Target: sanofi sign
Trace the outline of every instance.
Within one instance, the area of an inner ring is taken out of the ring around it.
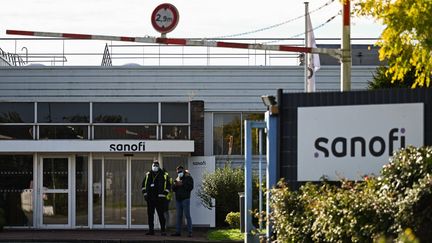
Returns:
[[[193,156],[188,158],[188,169],[192,176],[194,181],[194,189],[192,193],[190,205],[193,210],[191,210],[191,215],[193,220],[193,224],[196,225],[210,227],[215,227],[215,209],[208,209],[203,206],[197,193],[202,184],[204,175],[215,171],[215,156]]]
[[[360,105],[313,107],[298,107],[298,181],[317,181],[324,176],[331,180],[337,180],[344,178],[355,180],[361,179],[365,174],[379,174],[383,165],[389,162],[389,158],[395,150],[409,145],[420,146],[424,145],[424,103],[406,103],[402,104]]]
[[[0,143],[0,152],[194,152],[194,141],[190,140],[2,140]]]

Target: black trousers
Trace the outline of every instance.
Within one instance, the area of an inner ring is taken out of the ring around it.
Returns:
[[[166,222],[164,214],[165,210],[165,203],[166,199],[164,198],[160,198],[156,199],[149,199],[147,202],[147,211],[148,217],[149,229],[150,231],[154,231],[154,217],[155,209],[156,209],[160,223],[161,228],[161,232],[165,232],[165,228]]]

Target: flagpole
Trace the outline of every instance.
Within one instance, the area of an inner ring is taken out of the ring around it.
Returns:
[[[310,55],[310,54],[305,52],[303,53],[304,57],[304,92],[308,92],[307,84],[308,82],[308,74],[309,60],[308,55]],[[308,11],[308,2],[304,2],[305,6],[305,47],[308,47],[308,23],[307,19]]]

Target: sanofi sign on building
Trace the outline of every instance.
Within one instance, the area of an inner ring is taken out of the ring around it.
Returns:
[[[174,140],[163,141],[159,140],[158,141],[150,140],[101,140],[97,141],[87,140],[82,141],[80,140],[60,140],[56,141],[48,140],[36,141],[38,140],[7,140],[5,141],[0,141],[0,152],[24,152],[28,151],[39,152],[190,152],[194,151],[194,142],[189,140],[182,140],[178,141]]]
[[[298,107],[298,181],[315,181],[324,176],[331,180],[337,180],[341,178],[356,180],[367,174],[378,174],[384,164],[388,163],[389,158],[395,150],[409,145],[418,146],[423,145],[423,137],[424,131],[423,127],[424,107],[423,103],[412,103],[406,104],[355,105],[318,107]]]

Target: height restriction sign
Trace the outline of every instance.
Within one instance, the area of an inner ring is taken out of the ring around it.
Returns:
[[[170,32],[176,27],[179,20],[179,15],[178,11],[174,5],[168,3],[164,3],[156,7],[151,16],[151,21],[154,28],[159,32],[163,34]]]

